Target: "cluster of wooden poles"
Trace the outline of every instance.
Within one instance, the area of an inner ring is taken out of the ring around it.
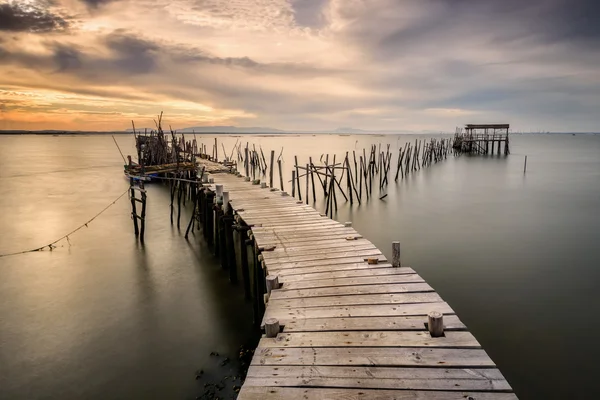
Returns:
[[[248,141],[243,149],[241,143],[236,143],[233,148],[237,149],[237,159],[239,164],[243,165],[246,177],[252,177],[252,180],[257,180],[257,173],[260,178],[261,175],[266,177],[268,171],[269,179],[269,187],[274,187],[274,173],[275,153],[274,149],[270,151],[270,157],[268,165],[261,145],[259,148],[258,152],[254,143],[251,148]],[[276,160],[279,172],[280,182],[280,189],[283,190],[282,158],[283,152],[283,148],[282,148],[279,155]]]
[[[379,185],[379,199],[384,199],[388,194],[384,192],[388,185],[392,159],[391,144],[387,145],[383,152],[380,144],[371,146],[368,156],[365,148],[357,158],[357,152],[352,150],[352,162],[348,151],[342,162],[336,162],[336,155],[330,158],[329,154],[321,156],[320,160],[324,165],[316,165],[310,156],[307,165],[300,165],[296,156],[295,163],[291,181],[292,185],[292,195],[302,201],[302,188],[300,178],[304,178],[304,200],[309,204],[309,197],[312,193],[313,203],[317,200],[315,180],[315,175],[319,182],[319,186],[323,191],[326,207],[325,213],[333,217],[333,213],[338,207],[337,191],[352,206],[356,200],[360,205],[363,199],[363,186],[367,201],[373,196],[373,187]],[[415,144],[407,143],[399,151],[396,166],[395,182],[401,175],[402,179],[411,172],[424,168],[447,158],[448,152],[452,147],[450,139],[437,139],[433,138],[429,140],[415,140]],[[283,191],[283,182],[280,187]]]

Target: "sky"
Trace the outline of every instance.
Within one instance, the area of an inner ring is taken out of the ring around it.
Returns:
[[[133,119],[138,127],[153,127],[152,119],[163,110],[165,121],[175,129],[193,126],[227,125],[305,130],[331,130],[342,126],[368,130],[451,131],[467,123],[509,123],[515,131],[600,131],[600,0],[125,0],[0,0],[0,129],[121,130],[129,128]]]

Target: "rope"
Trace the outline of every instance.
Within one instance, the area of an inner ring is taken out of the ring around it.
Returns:
[[[54,245],[65,238],[70,245],[69,235],[70,236],[85,227],[89,227],[87,225],[97,218],[126,194],[131,190],[129,188],[119,196],[111,203],[94,216],[89,220],[77,228],[56,240],[44,246],[38,248],[10,253],[4,254],[0,254],[0,258],[3,257],[18,255],[33,252],[41,251],[47,247],[51,252],[56,246]]]

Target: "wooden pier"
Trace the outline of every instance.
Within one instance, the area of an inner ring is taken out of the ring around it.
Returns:
[[[448,304],[410,267],[402,264],[400,242],[390,242],[392,261],[353,228],[352,224],[336,222],[308,205],[310,182],[315,203],[315,174],[332,215],[337,206],[336,189],[352,204],[352,192],[361,203],[363,182],[367,201],[371,194],[374,178],[378,173],[380,196],[387,184],[392,156],[388,145],[384,152],[372,145],[370,156],[352,153],[352,164],[348,152],[342,164],[326,155],[324,165],[299,165],[296,157],[292,177],[292,197],[283,191],[281,152],[277,160],[281,189],[274,188],[275,151],[271,150],[268,165],[261,147],[235,145],[229,156],[223,145],[224,162],[218,163],[218,144],[216,139],[210,156],[205,145],[170,132],[170,137],[162,131],[160,114],[156,132],[136,136],[138,164],[124,158],[125,172],[130,178],[132,210],[135,234],[144,242],[146,192],[142,182],[150,178],[169,184],[171,196],[170,219],[180,230],[181,210],[188,198],[194,209],[185,231],[185,239],[201,230],[210,250],[218,256],[232,283],[240,283],[248,300],[252,301],[254,322],[264,331],[238,397],[243,400],[299,399],[498,400],[516,400],[511,387],[478,342]],[[408,143],[399,150],[395,179],[444,159],[451,147],[456,155],[466,152],[487,154],[504,143],[504,153],[508,154],[508,125],[467,125],[466,133],[458,132],[453,140],[415,141],[414,148]],[[136,204],[142,202],[141,216],[137,215]],[[235,149],[241,164],[232,161]],[[269,185],[259,180],[265,178],[269,170]],[[141,191],[142,200],[135,198],[135,190]],[[348,196],[343,192],[344,172]],[[245,170],[245,177],[237,171],[238,165]],[[304,188],[300,182],[300,172],[304,177]]]
[[[241,273],[247,295],[255,300],[255,316],[265,332],[257,347],[238,399],[398,399],[513,400],[517,398],[497,367],[452,309],[413,269],[400,263],[400,243],[393,243],[394,259],[390,262],[383,253],[348,224],[336,222],[283,192],[232,173],[217,173],[210,175],[212,183],[202,192],[203,227],[213,242],[218,243],[234,282]]]
[[[463,130],[458,128],[455,134],[453,146],[454,150],[460,153],[483,154],[501,154],[502,151],[506,155],[510,154],[509,141],[509,124],[489,124],[483,125],[471,124],[467,124]]]

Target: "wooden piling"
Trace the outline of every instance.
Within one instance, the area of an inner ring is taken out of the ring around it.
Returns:
[[[270,318],[266,320],[265,321],[265,333],[267,338],[275,338],[279,334],[280,328],[279,322],[278,319],[274,318]]]
[[[400,257],[400,243],[399,241],[395,241],[393,242],[392,243],[392,266],[395,267],[399,267],[401,266]]]
[[[268,294],[270,294],[272,290],[274,290],[279,289],[280,285],[279,281],[278,276],[274,275],[268,275],[266,278],[266,289]]]
[[[278,166],[279,175],[280,181],[280,190],[283,191],[284,191],[284,181],[282,171],[282,164],[280,159],[277,160]]]
[[[270,157],[269,176],[269,185],[272,189],[274,187],[273,184],[273,177],[274,161],[275,151],[273,150],[271,150]]]
[[[428,314],[428,329],[431,336],[435,338],[444,336],[443,315],[441,312],[433,311]]]

